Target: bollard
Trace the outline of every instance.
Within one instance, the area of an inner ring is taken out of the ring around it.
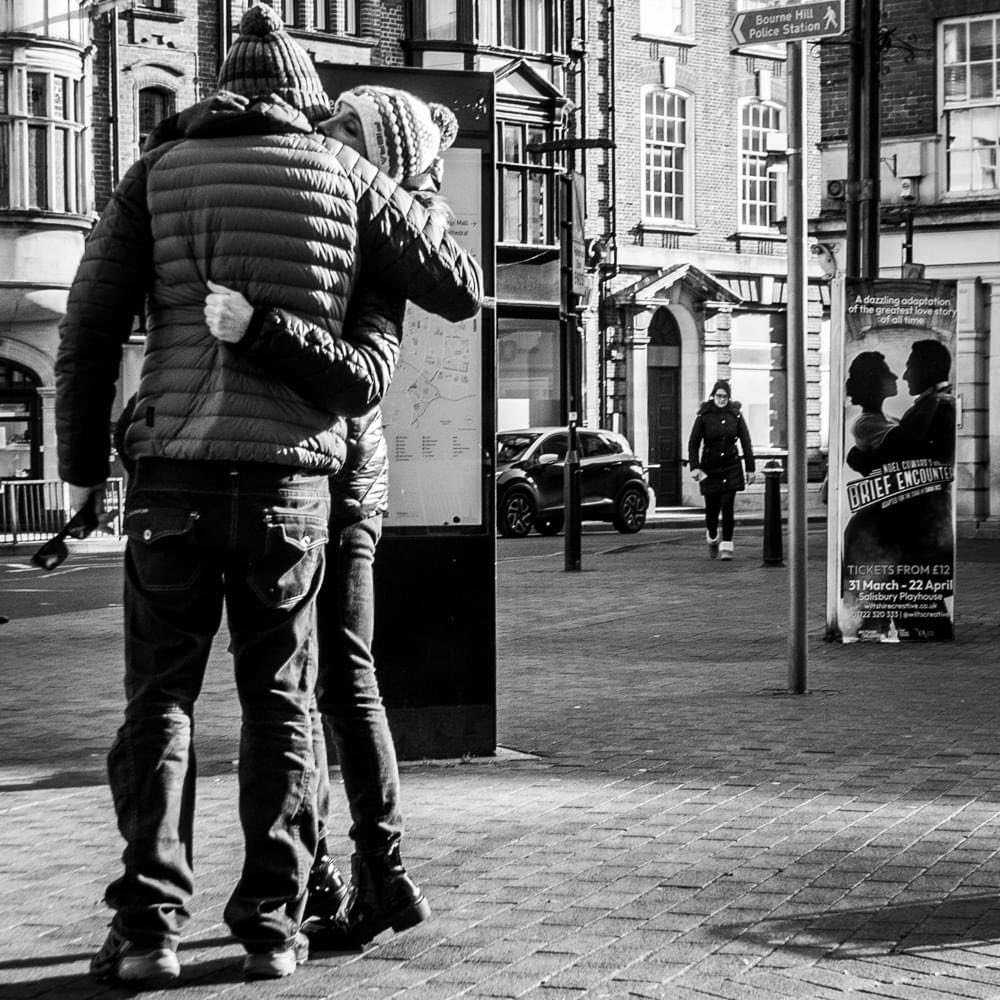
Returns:
[[[564,551],[564,570],[569,571],[581,571],[582,540],[581,471],[578,448],[579,444],[576,425],[576,412],[571,412],[568,428],[568,449],[564,471],[565,542]]]
[[[780,482],[783,468],[780,462],[769,462],[763,469],[765,477],[763,554],[763,564],[769,566],[783,566],[782,535],[782,526]]]

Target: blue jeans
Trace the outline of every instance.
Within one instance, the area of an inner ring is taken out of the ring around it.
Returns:
[[[316,839],[315,776],[310,704],[315,678],[315,598],[322,580],[329,513],[328,479],[273,465],[140,460],[126,502],[125,655],[126,715],[109,755],[109,778],[120,831],[125,840],[124,873],[107,888],[105,900],[116,910],[112,926],[142,947],[176,946],[193,890],[193,820],[195,801],[194,705],[201,688],[212,643],[225,606],[242,715],[239,761],[239,811],[246,845],[242,874],[224,913],[231,930],[250,952],[289,946],[297,931]]]
[[[341,772],[352,821],[349,833],[359,854],[386,852],[398,843],[404,829],[399,802],[399,777],[395,750],[377,680],[372,649],[374,625],[374,595],[373,566],[376,547],[381,534],[381,514],[358,522],[331,526],[331,537],[327,549],[327,572],[318,600],[319,674],[317,690],[318,710],[313,716],[318,774],[317,808],[321,836],[327,832],[330,808],[329,772],[321,716],[325,717]]]

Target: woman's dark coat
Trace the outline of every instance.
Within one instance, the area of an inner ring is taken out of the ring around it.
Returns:
[[[694,421],[688,444],[689,463],[691,471],[700,469],[707,475],[700,483],[701,494],[742,491],[746,488],[743,471],[744,463],[747,472],[755,472],[755,462],[749,432],[741,413],[741,403],[732,400],[723,408],[719,408],[710,400],[702,404]],[[742,448],[742,463],[739,455]]]

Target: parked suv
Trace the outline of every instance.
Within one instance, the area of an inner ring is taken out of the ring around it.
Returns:
[[[525,537],[533,527],[542,535],[558,534],[564,524],[564,470],[568,444],[568,430],[564,426],[504,431],[497,436],[497,507],[498,529],[504,537]],[[617,530],[624,533],[637,533],[645,523],[647,509],[654,501],[646,470],[623,436],[606,430],[577,429],[580,464],[580,489],[582,520],[611,521]]]

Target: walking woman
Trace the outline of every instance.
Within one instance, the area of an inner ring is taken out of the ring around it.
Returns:
[[[755,481],[755,463],[749,432],[741,413],[741,403],[732,400],[729,381],[719,379],[714,385],[709,399],[700,406],[692,428],[688,444],[689,466],[704,498],[706,534],[710,557],[731,560],[734,552],[733,540],[735,523],[734,507],[736,493],[745,489],[745,485]],[[721,540],[719,533],[721,517]]]

